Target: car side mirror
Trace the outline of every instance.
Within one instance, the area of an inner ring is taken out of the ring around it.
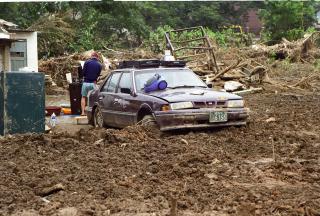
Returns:
[[[209,87],[207,88],[212,88],[214,86],[212,85],[214,84],[210,83],[206,85]]]
[[[131,89],[129,88],[121,88],[120,91],[121,93],[130,94],[131,94]]]

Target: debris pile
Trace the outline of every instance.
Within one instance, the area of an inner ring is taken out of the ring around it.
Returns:
[[[52,89],[56,89],[56,87],[60,87],[67,88],[68,85],[66,77],[66,73],[71,73],[73,77],[77,77],[78,68],[81,64],[81,62],[86,60],[90,57],[93,50],[91,50],[81,53],[77,53],[70,55],[60,57],[52,58],[45,60],[40,60],[39,65],[39,71],[46,74],[46,86],[49,92],[56,92]],[[142,59],[159,58],[159,55],[139,50],[132,52],[125,52],[108,49],[104,51],[99,53],[100,58],[99,59],[103,66],[102,72],[98,82],[101,81],[107,76],[111,69],[116,69],[116,67],[120,61],[125,60]]]
[[[65,56],[54,58],[53,58],[46,60],[40,60],[39,65],[39,70],[40,72],[44,72],[45,74],[50,76],[52,80],[56,83],[57,86],[62,87],[66,87],[67,83],[67,81],[65,75],[68,73],[72,73],[75,71],[75,67],[76,67],[80,64],[79,61],[84,60],[86,60],[85,59],[84,55],[80,54],[74,54],[66,56]]]
[[[64,93],[64,89],[62,88],[57,86],[57,85],[53,80],[51,76],[52,75],[45,75],[45,86],[46,94],[49,95],[63,94]]]
[[[273,58],[277,60],[288,59],[292,62],[313,63],[316,59],[320,57],[320,51],[318,47],[320,40],[320,32],[314,32],[314,33],[307,35],[303,38],[296,41],[289,41],[283,38],[281,43],[270,46],[263,45],[259,44],[257,45],[253,45],[251,51],[247,53],[249,57],[254,58],[261,56],[267,56]]]
[[[272,69],[273,65],[270,64],[270,60],[279,61],[286,59],[291,63],[314,64],[320,56],[320,50],[318,46],[320,43],[320,32],[315,32],[296,41],[291,42],[285,39],[280,43],[272,46],[268,46],[260,44],[254,45],[250,47],[238,49],[232,48],[225,50],[217,50],[219,72],[208,71],[204,71],[199,68],[192,68],[208,85],[210,83],[218,89],[222,88],[228,91],[248,90],[248,88],[267,83],[278,87],[287,89],[300,88],[315,88],[315,86],[320,77],[319,73],[315,72],[311,72],[307,75],[301,78],[301,80],[291,85],[284,83],[275,81],[269,77],[269,73]],[[193,59],[192,62],[196,61],[201,62],[205,60],[203,57],[198,59]],[[194,63],[189,64],[193,65]]]
[[[318,48],[320,32],[316,32],[302,39],[290,42],[284,38],[281,43],[272,46],[268,46],[260,44],[253,45],[250,47],[240,48],[217,49],[214,51],[217,58],[216,63],[218,70],[203,70],[204,65],[208,65],[212,58],[208,57],[207,53],[189,55],[187,59],[187,65],[194,71],[208,84],[213,84],[214,89],[223,89],[231,92],[245,90],[255,91],[257,87],[261,87],[261,85],[267,83],[284,89],[301,88],[314,88],[315,84],[320,78],[317,72],[311,72],[300,80],[290,85],[280,80],[275,81],[273,76],[271,79],[268,72],[272,72],[275,63],[285,59],[291,63],[308,64],[314,64],[320,56],[320,49]],[[86,52],[40,61],[40,70],[46,74],[51,76],[52,80],[60,87],[67,87],[67,82],[65,76],[66,73],[71,73],[76,77],[76,72],[80,62],[89,58],[92,50]],[[160,59],[162,55],[153,53],[140,49],[133,51],[118,51],[107,48],[100,52],[100,60],[104,67],[100,81],[102,81],[107,76],[111,69],[115,69],[119,62],[124,60],[145,59]],[[176,55],[176,59],[181,59]]]

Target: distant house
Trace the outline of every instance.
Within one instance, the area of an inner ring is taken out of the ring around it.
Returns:
[[[29,30],[19,29],[18,26],[10,22],[0,19],[0,71],[18,71],[22,69],[22,68],[38,72],[38,62],[37,39],[37,32],[31,31]]]

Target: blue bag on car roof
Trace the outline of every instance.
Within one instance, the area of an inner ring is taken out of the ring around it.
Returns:
[[[159,74],[155,74],[154,76],[149,79],[146,83],[144,87],[144,91],[147,93],[153,91],[159,90],[163,90],[167,88],[167,82],[163,79],[162,78]]]

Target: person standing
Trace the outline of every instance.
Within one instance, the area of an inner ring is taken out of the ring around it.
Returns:
[[[84,64],[83,69],[83,74],[84,80],[82,85],[81,94],[82,95],[81,102],[81,111],[82,109],[81,115],[85,115],[85,108],[87,100],[88,92],[96,87],[97,80],[101,73],[102,67],[98,59],[99,57],[97,53],[95,51],[91,54],[91,58],[87,60]]]

